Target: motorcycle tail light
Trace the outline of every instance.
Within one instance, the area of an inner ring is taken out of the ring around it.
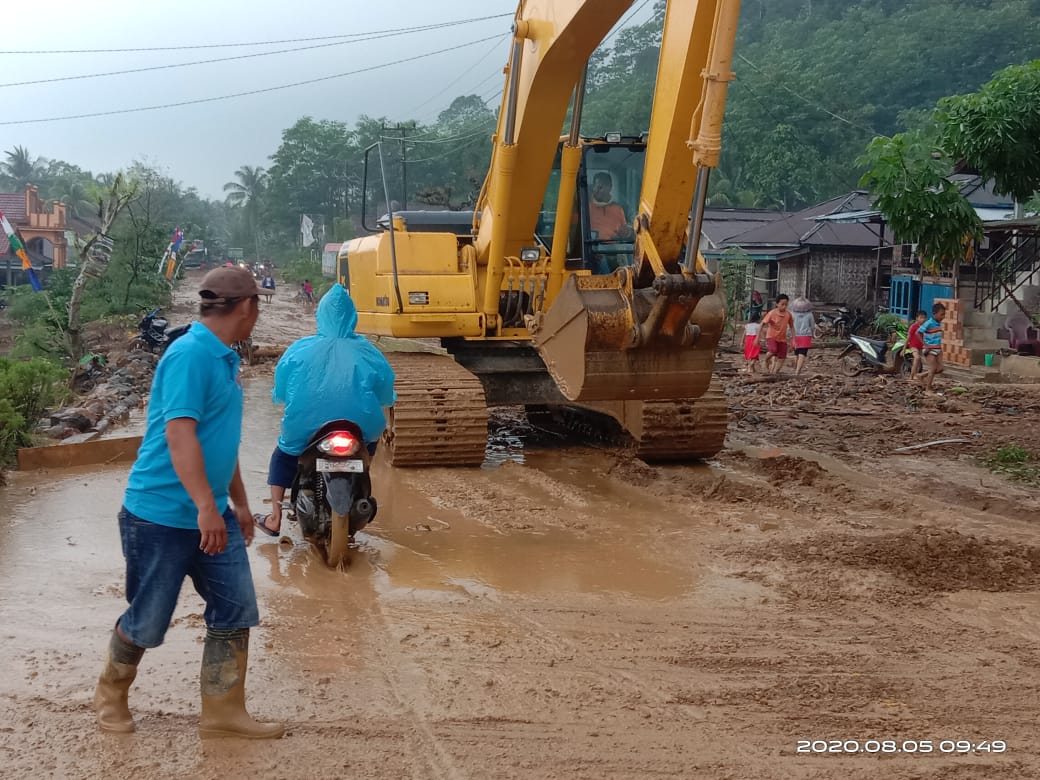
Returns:
[[[330,434],[321,441],[318,445],[318,450],[325,454],[341,457],[345,457],[355,454],[360,448],[360,442],[350,432],[344,431],[339,431]]]

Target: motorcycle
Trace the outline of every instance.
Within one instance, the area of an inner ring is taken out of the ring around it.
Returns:
[[[130,350],[141,349],[162,355],[170,345],[190,330],[191,324],[186,324],[167,330],[169,323],[166,318],[160,316],[160,308],[155,308],[146,314],[138,325],[138,335],[131,340]],[[235,342],[231,346],[239,355],[243,363],[248,365],[252,364],[254,351],[252,338]]]
[[[909,374],[912,367],[912,360],[906,351],[907,341],[905,334],[897,335],[896,340],[892,342],[851,335],[849,344],[840,354],[838,359],[845,374],[849,376],[855,376],[865,371],[872,371],[878,374]]]
[[[867,324],[866,318],[861,308],[856,308],[854,312],[847,307],[841,306],[832,313],[821,313],[819,322],[814,330],[814,337],[819,338],[831,336],[843,339],[855,334]]]
[[[366,447],[360,427],[348,420],[336,420],[325,424],[312,436],[298,462],[297,472],[290,493],[290,516],[299,522],[303,536],[322,552],[327,564],[334,568],[343,563],[350,543],[356,533],[374,520],[378,505],[371,494],[370,470],[374,447]]]
[[[189,325],[179,326],[167,332],[169,321],[160,315],[161,308],[154,308],[146,314],[138,324],[138,335],[133,338],[130,343],[130,350],[140,349],[161,354],[173,340],[187,332]]]

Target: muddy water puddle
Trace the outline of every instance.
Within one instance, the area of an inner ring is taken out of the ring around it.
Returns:
[[[694,568],[643,553],[633,539],[641,534],[637,513],[620,512],[597,533],[572,533],[565,529],[507,530],[479,523],[462,511],[432,502],[425,487],[443,469],[394,471],[379,454],[373,469],[373,490],[380,507],[376,522],[360,536],[348,577],[356,584],[371,577],[372,586],[384,595],[410,593],[413,598],[495,597],[499,593],[579,592],[599,594],[616,592],[646,598],[670,598],[690,591],[697,581]],[[527,426],[515,410],[507,410],[492,428],[485,468],[451,470],[452,497],[465,506],[469,492],[487,484],[521,482],[544,503],[585,503],[575,486],[599,497],[602,506],[590,508],[594,516],[632,505],[623,492],[616,492],[600,467],[591,468],[587,458],[543,449],[526,450]],[[267,460],[278,435],[279,415],[270,401],[270,379],[260,378],[246,383],[245,420],[241,458],[243,473],[253,496],[266,479]],[[265,539],[258,541],[268,559],[277,551],[277,567],[269,559],[260,568],[275,582],[290,583],[302,593],[317,596],[332,585],[320,563],[290,525],[296,544],[291,547],[272,545]],[[516,511],[518,521],[524,520],[524,512]]]

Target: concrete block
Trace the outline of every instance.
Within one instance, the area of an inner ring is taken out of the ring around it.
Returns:
[[[74,466],[95,465],[134,461],[142,440],[142,436],[127,436],[102,439],[94,438],[84,441],[75,441],[77,436],[58,445],[18,449],[18,470],[30,470],[44,468],[64,468]],[[94,437],[98,436],[97,431],[86,435]]]

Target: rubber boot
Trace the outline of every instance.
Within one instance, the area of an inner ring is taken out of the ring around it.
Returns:
[[[200,681],[202,705],[199,732],[201,738],[232,737],[255,739],[267,739],[280,738],[284,733],[284,725],[257,722],[247,712],[245,706],[245,680],[248,661],[249,629],[222,630],[208,629],[205,641]]]
[[[145,650],[123,640],[116,629],[112,632],[106,664],[99,678],[94,697],[94,705],[97,715],[97,721],[101,730],[118,733],[132,733],[135,729],[135,725],[128,707],[128,691],[136,677],[138,665]]]

